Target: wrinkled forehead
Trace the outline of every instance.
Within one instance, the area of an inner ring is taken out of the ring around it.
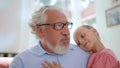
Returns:
[[[67,19],[64,13],[61,11],[54,9],[50,9],[46,11],[47,23],[51,23],[52,21],[52,23],[61,22],[67,22]]]

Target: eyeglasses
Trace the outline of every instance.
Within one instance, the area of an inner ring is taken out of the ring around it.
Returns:
[[[61,30],[65,27],[63,26],[67,26],[70,30],[72,27],[73,23],[72,22],[68,22],[64,23],[58,22],[59,23],[47,24],[39,24],[39,26],[52,26],[53,28],[53,29],[57,30]]]

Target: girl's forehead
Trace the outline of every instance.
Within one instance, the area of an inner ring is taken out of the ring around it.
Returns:
[[[88,29],[84,27],[80,27],[82,28],[79,28],[79,32],[83,32],[88,30]]]
[[[84,27],[82,27],[78,29],[78,35],[85,33],[89,30],[88,29]]]

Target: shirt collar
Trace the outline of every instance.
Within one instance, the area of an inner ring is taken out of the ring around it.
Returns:
[[[47,51],[46,51],[42,48],[40,43],[38,43],[37,46],[39,48],[38,52],[39,50],[39,54],[40,56],[48,53]]]

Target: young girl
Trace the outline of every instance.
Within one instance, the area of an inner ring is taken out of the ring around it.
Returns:
[[[78,45],[80,47],[86,51],[90,52],[91,54],[91,56],[89,60],[87,68],[119,68],[119,63],[116,57],[115,58],[115,54],[109,49],[105,48],[105,47],[102,42],[101,43],[100,37],[96,29],[88,25],[83,25],[80,27],[78,27],[74,33],[74,39],[75,41]]]
[[[119,63],[114,53],[109,49],[105,48],[105,47],[102,42],[101,43],[100,37],[96,29],[88,25],[83,25],[79,27],[75,30],[74,35],[74,39],[76,43],[77,43],[79,47],[86,51],[90,52],[91,54],[88,64],[87,68],[120,68]],[[41,68],[62,68],[60,65],[55,62],[51,63],[46,61],[47,62],[43,63],[43,67]]]

